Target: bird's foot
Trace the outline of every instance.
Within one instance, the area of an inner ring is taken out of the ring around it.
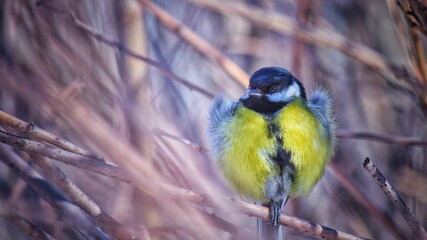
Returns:
[[[270,224],[272,224],[276,230],[278,229],[279,225],[279,220],[281,213],[281,203],[271,202],[269,208],[269,212]]]

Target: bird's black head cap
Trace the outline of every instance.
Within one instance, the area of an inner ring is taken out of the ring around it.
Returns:
[[[283,68],[279,67],[266,67],[258,70],[254,72],[250,78],[249,86],[249,90],[255,90],[259,92],[259,96],[253,97],[244,95],[241,100],[245,106],[255,111],[268,114],[273,113],[279,110],[288,103],[286,102],[274,102],[269,100],[265,94],[272,94],[276,92],[287,88],[296,82],[299,88],[299,95],[302,99],[306,99],[305,90],[301,82],[297,79],[287,70]]]

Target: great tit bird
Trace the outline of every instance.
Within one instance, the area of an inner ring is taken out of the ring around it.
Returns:
[[[289,197],[307,196],[324,173],[326,163],[333,157],[335,142],[335,124],[331,98],[327,90],[317,89],[307,98],[303,84],[287,70],[279,67],[266,67],[254,72],[250,78],[249,87],[245,94],[237,101],[232,101],[219,97],[215,100],[210,113],[209,133],[211,142],[211,152],[225,178],[238,193],[255,201],[269,205],[269,216],[271,224],[277,227],[282,209]]]

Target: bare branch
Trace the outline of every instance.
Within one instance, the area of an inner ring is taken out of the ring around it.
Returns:
[[[333,172],[334,176],[338,181],[353,197],[357,202],[364,207],[376,218],[391,232],[395,235],[397,239],[405,239],[405,237],[397,225],[392,217],[386,212],[375,206],[366,196],[357,185],[348,178],[348,174],[343,173],[343,171],[333,162],[328,165],[330,170]]]
[[[137,53],[136,53],[125,46],[120,42],[109,39],[101,33],[97,32],[88,25],[83,22],[76,17],[74,13],[71,13],[71,16],[76,26],[80,29],[84,31],[96,39],[110,46],[115,48],[124,53],[139,60],[143,61],[159,70],[162,74],[183,85],[189,89],[198,92],[203,95],[209,98],[213,98],[215,95],[202,88],[178,76],[177,75],[161,66],[161,64],[154,60]]]
[[[403,80],[412,86],[415,84],[412,79],[417,79],[411,75],[407,76],[401,74],[403,67],[394,65],[388,61],[379,53],[359,43],[353,41],[334,31],[323,29],[316,27],[311,27],[303,28],[290,18],[282,14],[277,13],[273,11],[268,11],[258,8],[249,6],[240,2],[221,1],[221,2],[209,0],[187,0],[193,3],[223,14],[241,17],[254,24],[283,34],[290,35],[308,43],[329,47],[338,50],[360,62],[369,68],[388,79],[396,77]]]
[[[391,185],[384,176],[379,170],[372,162],[369,158],[366,158],[363,164],[364,168],[371,174],[373,178],[377,180],[377,182],[381,189],[385,193],[398,209],[404,218],[408,223],[412,229],[417,239],[427,239],[427,235],[424,229],[409,207],[405,203],[398,193]]]
[[[118,179],[122,181],[129,182],[127,178],[123,179],[122,177],[127,175],[125,171],[117,167],[89,158],[54,147],[41,143],[30,140],[24,139],[5,132],[0,130],[0,141],[13,147],[20,150],[30,153],[34,153],[63,162],[64,163],[88,170],[101,174],[106,175]]]
[[[0,125],[4,127],[11,127],[25,135],[27,137],[34,140],[44,141],[58,147],[63,149],[86,157],[104,161],[102,158],[86,150],[81,148],[70,142],[52,134],[38,127],[34,124],[23,121],[1,110],[0,111]]]
[[[101,226],[118,239],[136,239],[136,237],[129,232],[126,228],[122,226],[114,219],[106,213],[88,196],[79,188],[62,172],[60,168],[55,165],[50,159],[34,154],[29,154],[34,161],[50,178],[71,200],[75,204],[81,208],[87,213],[96,219]]]
[[[25,234],[30,238],[34,240],[52,240],[56,239],[54,238],[31,223],[19,216],[15,215],[8,215],[4,217],[4,218],[17,228],[20,231]]]
[[[91,171],[123,181],[134,185],[145,192],[152,193],[161,190],[166,194],[182,199],[207,206],[217,206],[213,200],[204,194],[196,193],[189,190],[180,188],[165,184],[159,183],[152,183],[148,186],[147,184],[141,184],[136,181],[125,171],[119,168],[97,161],[92,160],[72,153],[68,153],[61,150],[57,151],[52,147],[41,144],[30,140],[22,139],[4,132],[0,130],[0,141],[10,145],[21,150],[39,154]],[[298,218],[286,216],[283,213],[280,222],[284,225],[299,231],[308,233],[314,236],[319,236],[331,239],[362,239],[362,238],[316,224]],[[263,207],[241,201],[222,198],[222,202],[227,202],[235,208],[237,207],[241,212],[251,216],[255,216],[266,220],[268,217],[268,209]],[[84,161],[93,161],[89,164]]]
[[[178,20],[152,2],[148,0],[139,0],[139,2],[150,10],[159,20],[163,25],[171,31],[175,33],[183,39],[189,43],[202,53],[215,61],[235,80],[243,86],[246,87],[248,83],[249,76],[243,69],[233,61],[219,51],[208,42]]]
[[[2,151],[0,151],[1,156],[0,160],[3,162],[21,178],[41,197],[52,206],[61,218],[61,219],[69,224],[88,238],[107,239],[107,235],[78,207],[72,203],[61,193],[55,190],[54,186],[47,181],[31,167],[22,160],[11,151],[2,146]],[[102,162],[96,161],[100,163]]]
[[[367,132],[363,132],[351,130],[350,130],[341,129],[336,132],[337,137],[343,138],[362,139],[373,141],[377,141],[382,142],[393,144],[416,145],[427,145],[427,140],[422,140],[421,138],[417,137],[408,137],[391,135],[387,135]]]
[[[200,152],[207,152],[208,150],[204,147],[200,145],[190,141],[190,140],[176,136],[172,134],[166,132],[160,129],[157,128],[153,130],[153,133],[159,136],[164,137],[175,140],[189,146],[194,149]]]

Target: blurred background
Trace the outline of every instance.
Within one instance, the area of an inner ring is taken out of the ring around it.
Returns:
[[[287,68],[305,85],[308,92],[316,86],[330,89],[334,98],[340,139],[338,149],[325,174],[308,198],[292,199],[285,208],[285,213],[342,231],[372,239],[412,239],[412,231],[397,209],[362,166],[364,159],[369,157],[397,190],[423,226],[427,226],[427,173],[426,155],[427,109],[425,49],[427,20],[426,1],[360,0],[250,0],[228,1],[188,0],[94,0],[90,1],[52,0],[1,0],[0,5],[0,107],[2,111],[39,127],[103,158],[106,162],[124,169],[145,187],[158,181],[213,196],[237,197],[227,186],[209,158],[207,132],[209,107],[215,95],[224,94],[237,98],[247,89],[248,76],[260,67],[277,66]],[[230,239],[255,238],[256,219],[245,215],[197,205],[155,192],[147,193],[131,185],[81,168],[53,161],[71,181],[93,200],[102,210],[121,225],[143,239]],[[35,236],[21,231],[18,223],[25,223],[58,239],[115,239],[101,224],[92,223],[106,235],[83,232],[73,221],[61,216],[61,207],[46,201],[46,196],[30,185],[27,177],[9,162],[20,162],[21,166],[42,178],[67,199],[68,193],[56,188],[42,167],[36,164],[33,157],[6,144],[0,144],[0,172],[1,198],[0,239],[31,239]],[[311,239],[309,235],[288,229],[286,235],[291,239]],[[26,138],[12,126],[5,126],[3,121],[0,130]]]

